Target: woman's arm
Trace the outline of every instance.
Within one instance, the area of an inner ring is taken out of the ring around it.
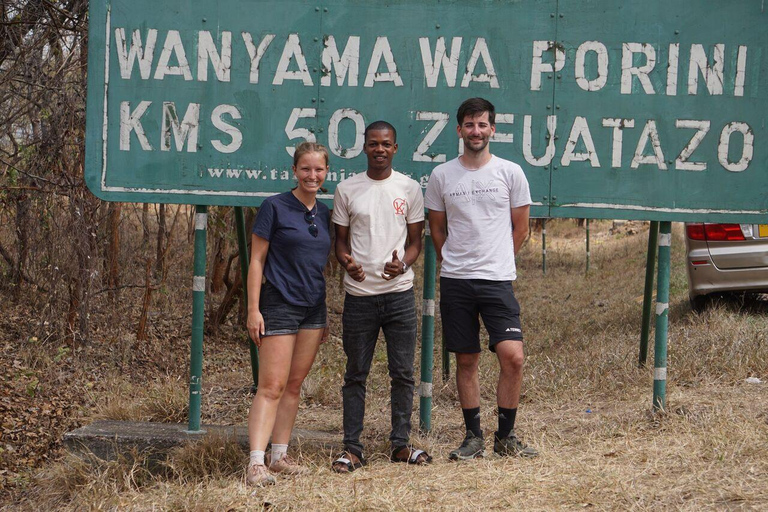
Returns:
[[[264,321],[259,309],[260,294],[264,268],[269,246],[269,241],[252,233],[252,238],[251,255],[247,279],[248,308],[247,321],[247,326],[250,337],[257,347],[261,347],[261,337],[264,333]]]

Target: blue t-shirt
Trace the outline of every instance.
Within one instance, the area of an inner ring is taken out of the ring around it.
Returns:
[[[306,208],[290,191],[264,199],[254,223],[252,233],[270,242],[264,270],[265,278],[278,289],[286,302],[297,306],[312,307],[324,302],[326,289],[323,273],[331,246],[330,233],[330,216],[328,207],[317,200],[314,222],[318,230],[317,238],[309,233],[309,224],[305,218]]]

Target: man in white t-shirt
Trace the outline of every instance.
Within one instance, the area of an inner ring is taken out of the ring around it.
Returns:
[[[429,180],[424,201],[429,212],[429,225],[438,260],[442,262],[440,276],[440,308],[446,349],[456,354],[458,392],[467,432],[461,446],[449,454],[450,460],[465,460],[484,456],[484,442],[480,422],[480,392],[478,366],[481,349],[479,335],[479,315],[489,333],[489,349],[497,355],[500,365],[497,393],[498,429],[494,437],[494,450],[498,455],[537,456],[537,451],[521,442],[515,434],[514,427],[520,392],[524,357],[519,305],[513,294],[512,283],[516,276],[514,255],[527,237],[531,199],[528,182],[520,166],[490,154],[489,142],[495,131],[495,108],[483,98],[472,98],[461,104],[457,116],[457,131],[464,144],[464,155],[434,168]]]
[[[397,151],[396,132],[392,124],[378,120],[365,129],[364,150],[368,160],[368,170],[340,182],[336,189],[332,218],[336,232],[335,255],[346,271],[344,282],[346,294],[342,320],[344,349],[347,360],[343,389],[343,406],[344,450],[332,464],[332,470],[341,473],[348,473],[365,464],[361,437],[365,408],[366,382],[380,330],[384,333],[387,346],[388,367],[391,383],[391,461],[426,465],[432,459],[425,451],[413,449],[409,442],[414,391],[413,369],[416,341],[417,321],[413,288],[414,273],[410,267],[417,259],[422,247],[421,238],[424,220],[424,203],[420,185],[414,180],[392,169],[392,160]]]

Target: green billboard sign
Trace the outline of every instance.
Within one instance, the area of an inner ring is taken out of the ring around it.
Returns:
[[[324,2],[219,0],[204,1],[92,0],[90,7],[90,26],[86,181],[93,193],[105,200],[247,206],[292,187],[291,148],[305,139],[327,144],[332,154],[327,200],[338,182],[366,169],[362,135],[365,124],[382,118],[397,127],[399,147],[394,166],[426,185],[433,167],[461,153],[454,115],[459,103],[470,96],[484,96],[497,106],[497,131],[491,151],[522,165],[531,185],[534,216],[687,220],[768,221],[768,150],[766,125],[768,34],[762,0],[678,2],[428,0],[411,1],[329,0]]]

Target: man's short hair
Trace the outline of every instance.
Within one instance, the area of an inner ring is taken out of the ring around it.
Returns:
[[[485,112],[488,112],[489,121],[492,126],[495,125],[495,109],[494,105],[484,98],[476,97],[465,100],[460,106],[457,113],[457,120],[460,127],[463,123],[464,119],[468,116],[473,118]]]
[[[387,122],[382,120],[378,120],[371,123],[365,128],[364,135],[364,140],[368,141],[367,138],[369,131],[380,130],[392,130],[395,144],[397,140],[397,134],[396,130],[393,125]]]

